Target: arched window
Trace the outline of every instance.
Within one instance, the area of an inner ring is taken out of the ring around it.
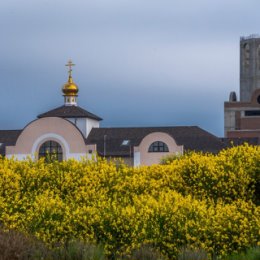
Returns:
[[[54,141],[47,141],[41,145],[39,151],[39,158],[40,158],[44,157],[47,162],[49,162],[55,160],[62,161],[63,157],[63,155],[62,148],[60,144]]]
[[[155,141],[157,142],[153,142],[150,146],[148,150],[148,152],[169,152],[168,146],[163,142],[159,141]]]

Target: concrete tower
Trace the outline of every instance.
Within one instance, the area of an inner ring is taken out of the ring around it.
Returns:
[[[251,97],[253,92],[260,87],[260,36],[256,35],[251,35],[247,37],[241,37],[240,40],[240,102],[246,102],[251,101]]]
[[[240,38],[240,100],[237,100],[236,93],[231,91],[229,101],[224,103],[225,119],[224,125],[225,137],[236,138],[258,138],[260,143],[260,36],[254,35]]]

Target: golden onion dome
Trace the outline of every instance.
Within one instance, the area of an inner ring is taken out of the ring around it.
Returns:
[[[79,90],[78,91],[78,86],[74,83],[71,75],[69,75],[69,77],[68,82],[64,84],[62,88],[62,92],[64,93],[64,96],[77,96],[77,94]]]

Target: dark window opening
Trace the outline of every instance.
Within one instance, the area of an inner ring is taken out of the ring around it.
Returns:
[[[148,151],[149,152],[169,152],[168,146],[163,142],[159,141],[155,141],[157,142],[152,143],[149,148]]]
[[[260,105],[260,94],[257,98],[257,101]]]
[[[41,158],[45,158],[46,162],[58,161],[62,161],[63,159],[63,153],[62,148],[60,144],[54,141],[48,141],[44,143],[40,146],[39,153],[39,159]]]
[[[247,110],[249,111],[245,111],[245,116],[260,116],[260,110]]]

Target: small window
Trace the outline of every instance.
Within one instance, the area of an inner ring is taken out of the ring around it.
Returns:
[[[60,144],[54,141],[48,141],[44,143],[40,146],[39,153],[39,158],[43,158],[44,157],[47,162],[56,161],[62,161],[63,157],[63,155],[62,148]]]
[[[245,116],[260,116],[260,110],[247,110],[249,111],[245,111]]]
[[[155,141],[157,142],[152,143],[149,148],[148,151],[149,152],[169,152],[168,146],[163,142],[159,141]]]
[[[128,146],[130,144],[130,140],[123,140],[121,145],[124,146]]]

